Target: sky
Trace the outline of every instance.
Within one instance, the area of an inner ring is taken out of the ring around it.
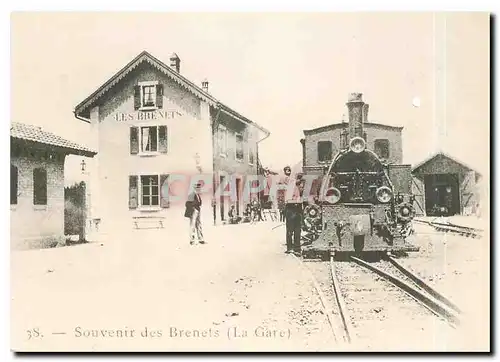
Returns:
[[[366,103],[370,104],[369,121],[403,127],[403,162],[415,165],[441,149],[486,175],[489,171],[490,77],[489,66],[489,17],[487,13],[14,13],[11,18],[11,120],[38,125],[57,134],[85,145],[89,137],[89,126],[73,117],[73,108],[144,49],[168,64],[171,53],[176,52],[181,60],[181,73],[196,84],[208,78],[210,93],[235,110],[268,129],[272,135],[260,144],[260,158],[263,165],[279,171],[286,164],[297,164],[301,159],[300,138],[304,137],[303,130],[339,122],[345,113],[348,93],[361,92]],[[67,164],[67,179],[77,177],[79,160],[72,158]],[[420,108],[411,103],[418,96]]]

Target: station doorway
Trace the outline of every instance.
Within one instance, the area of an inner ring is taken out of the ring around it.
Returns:
[[[459,178],[458,174],[432,174],[425,176],[425,196],[426,214],[430,216],[450,216],[460,214],[459,185]]]

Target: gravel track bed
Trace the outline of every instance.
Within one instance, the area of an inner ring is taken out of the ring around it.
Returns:
[[[401,264],[449,299],[460,308],[463,312],[460,316],[461,325],[449,335],[446,342],[448,350],[455,351],[489,351],[490,327],[490,305],[489,301],[490,291],[490,242],[489,233],[485,232],[483,237],[478,239],[468,238],[457,234],[437,232],[428,226],[416,224],[415,244],[421,247],[418,253],[409,253],[407,257],[396,260]]]
[[[416,350],[439,350],[446,346],[440,341],[444,331],[450,328],[433,314],[419,304],[412,298],[390,283],[373,273],[352,262],[336,262],[335,266],[340,285],[341,292],[346,304],[352,325],[354,343],[365,350],[395,350],[399,351]],[[381,264],[377,262],[374,266]]]

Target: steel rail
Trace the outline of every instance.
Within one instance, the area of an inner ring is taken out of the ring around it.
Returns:
[[[431,298],[428,297],[419,290],[400,279],[358,258],[351,256],[350,258],[359,265],[377,274],[394,285],[396,286],[409,295],[426,308],[436,315],[445,319],[450,325],[454,327],[459,324],[459,320],[457,316],[439,303]]]
[[[392,257],[388,256],[387,258],[391,264],[399,270],[403,274],[407,277],[419,287],[424,290],[433,297],[449,307],[454,310],[458,313],[461,313],[461,310],[453,303],[447,298],[438,292],[422,280],[400,264]]]
[[[483,230],[475,228],[462,226],[454,224],[437,222],[433,221],[429,221],[414,219],[414,223],[415,222],[428,225],[433,227],[437,231],[451,232],[454,233],[467,236],[478,237],[478,238],[482,237]]]
[[[332,334],[336,342],[340,342],[338,338],[338,334],[336,330],[336,324],[334,320],[335,319],[332,312],[332,309],[327,300],[318,282],[310,270],[310,269],[305,266],[301,259],[292,254],[291,254],[297,261],[301,267],[306,270],[309,274],[316,290],[319,296],[320,301],[322,305],[329,324],[331,329]]]
[[[450,227],[458,228],[459,229],[470,230],[476,232],[482,232],[483,230],[478,228],[470,227],[456,224],[448,222],[444,223],[435,221],[430,222],[434,225]]]
[[[330,260],[330,269],[333,282],[333,287],[335,298],[339,312],[340,318],[342,323],[343,331],[343,337],[345,342],[350,343],[352,342],[351,336],[353,335],[351,332],[351,324],[350,319],[347,313],[348,310],[345,303],[344,299],[341,294],[340,285],[336,272],[334,264],[334,255],[331,255]]]

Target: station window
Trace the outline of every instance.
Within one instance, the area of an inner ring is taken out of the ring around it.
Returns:
[[[143,86],[142,89],[142,106],[145,107],[153,107],[155,106],[156,92],[156,87],[153,85],[149,85],[147,86]]]
[[[45,169],[41,168],[37,168],[33,170],[33,201],[34,205],[47,205],[47,173]]]
[[[218,144],[220,155],[225,156],[227,156],[228,141],[228,137],[227,130],[225,126],[220,125],[218,131]]]
[[[158,139],[159,141],[158,132],[158,127],[156,126],[150,126],[146,127],[141,127],[141,152],[157,152],[158,150]]]
[[[10,178],[10,204],[13,205],[17,204],[18,190],[18,168],[15,166],[11,164],[11,168],[10,173],[11,171]]]
[[[159,206],[159,175],[144,175],[140,177],[141,187],[141,206]]]
[[[163,107],[163,85],[156,81],[147,81],[141,82],[135,86],[134,91],[134,110],[150,110]]]
[[[332,146],[332,142],[330,141],[319,141],[317,145],[318,156],[318,160],[319,162],[323,162],[332,160],[333,152]]]
[[[379,158],[387,160],[389,157],[389,140],[385,139],[376,139],[374,143],[374,151]]]
[[[164,153],[168,153],[168,130],[166,125],[162,125],[158,126],[130,127],[130,154],[139,154]]]
[[[243,135],[240,133],[236,133],[236,141],[235,156],[236,160],[243,160],[244,156],[244,152],[243,148],[244,146],[244,142]]]
[[[254,150],[252,145],[249,145],[249,163],[250,165],[254,165],[255,163],[255,157]]]
[[[255,144],[253,140],[253,136],[251,132],[248,135],[248,143],[247,141],[248,147],[248,162],[250,165],[254,165],[255,163]]]
[[[153,174],[151,175],[129,175],[129,209],[135,209],[140,208],[149,209],[166,208],[170,207],[168,181],[169,174]]]

